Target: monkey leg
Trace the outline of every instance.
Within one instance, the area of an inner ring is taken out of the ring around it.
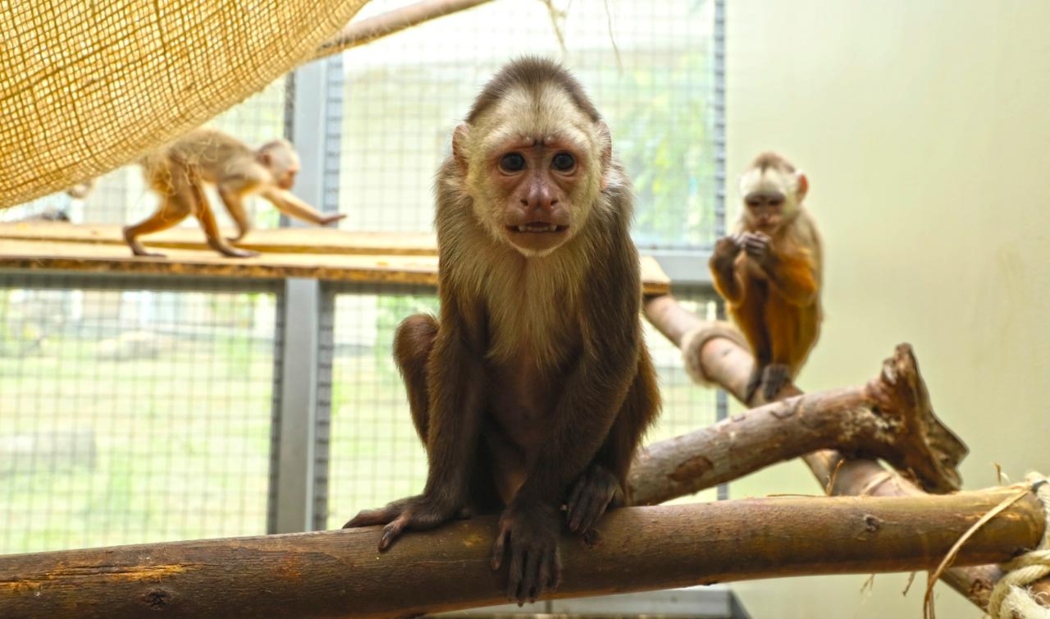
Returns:
[[[754,354],[754,364],[745,389],[745,402],[750,402],[762,382],[764,369],[771,361],[773,356],[770,331],[763,310],[768,298],[768,292],[760,282],[750,280],[748,284],[748,289],[743,302],[736,306],[730,306],[729,311],[736,323],[747,339]]]
[[[397,328],[394,340],[394,359],[405,384],[413,423],[418,435],[425,446],[427,442],[429,419],[428,407],[429,403],[429,390],[427,386],[427,364],[438,333],[438,322],[432,315],[416,314],[404,319]]]
[[[793,379],[800,359],[805,355],[811,342],[802,339],[802,315],[798,307],[789,303],[782,295],[771,293],[765,307],[765,322],[768,327],[771,346],[771,363],[764,369],[762,381],[763,396],[766,401],[772,401],[784,386]]]
[[[405,384],[413,425],[422,443],[426,447],[429,428],[429,395],[427,366],[438,332],[439,324],[435,317],[425,314],[415,314],[403,320],[395,331],[393,357]],[[471,513],[497,513],[503,506],[492,475],[493,464],[485,446],[479,444],[479,451],[471,474],[469,509],[459,515],[464,518]]]
[[[572,486],[567,501],[567,518],[570,530],[585,535],[609,508],[620,507],[629,502],[630,498],[626,493],[626,482],[629,469],[642,436],[649,425],[655,420],[660,408],[660,398],[654,370],[649,352],[643,349],[637,373],[617,417],[596,457]]]
[[[123,236],[134,255],[150,257],[164,257],[163,253],[147,251],[143,245],[137,240],[138,236],[154,233],[173,227],[185,219],[192,212],[192,205],[181,195],[174,194],[170,195],[161,195],[162,202],[159,208],[149,217],[138,224],[123,227]]]

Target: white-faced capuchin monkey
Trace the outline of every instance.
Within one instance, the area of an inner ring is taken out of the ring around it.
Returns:
[[[759,155],[740,178],[739,189],[743,199],[743,209],[733,234],[718,240],[709,264],[716,288],[726,301],[729,312],[749,342],[756,360],[747,386],[746,399],[748,403],[761,384],[764,400],[772,401],[784,385],[794,379],[817,341],[821,323],[822,245],[815,221],[802,204],[808,189],[807,177],[779,154],[767,152]]]
[[[228,241],[237,242],[251,229],[251,222],[243,203],[244,198],[252,194],[260,195],[285,214],[307,222],[324,225],[343,219],[346,215],[324,215],[294,196],[290,191],[300,166],[298,155],[287,140],[280,139],[268,142],[255,151],[235,137],[211,128],[199,128],[139,159],[149,186],[162,198],[158,210],[144,221],[124,228],[124,237],[136,256],[164,256],[145,249],[136,237],[168,229],[192,214],[197,217],[211,247],[226,256],[239,258],[257,256],[258,252],[235,248],[222,238],[202,184],[206,182],[214,184],[223,203],[237,226],[238,234]]]
[[[609,507],[626,503],[627,473],[640,440],[660,409],[656,377],[642,331],[639,257],[628,232],[634,203],[628,180],[613,155],[610,132],[577,80],[559,65],[545,59],[525,58],[507,64],[484,88],[452,138],[452,153],[441,167],[436,179],[440,316],[416,315],[404,319],[395,336],[395,359],[405,381],[413,421],[428,454],[429,472],[422,494],[358,513],[345,527],[385,525],[378,544],[383,551],[406,530],[427,530],[466,513],[502,513],[490,560],[494,571],[507,562],[506,595],[521,604],[557,587],[562,573],[557,543],[561,528],[585,534]]]

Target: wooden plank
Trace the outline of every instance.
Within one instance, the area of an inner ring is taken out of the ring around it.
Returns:
[[[343,254],[423,255],[437,255],[436,235],[432,233],[405,233],[353,232],[330,228],[310,227],[260,230],[252,230],[237,246],[242,248],[268,253],[304,253],[338,255]],[[73,225],[63,222],[19,222],[15,223],[0,223],[0,239],[9,240],[70,242],[126,246],[120,225]],[[208,250],[204,235],[198,227],[181,227],[168,230],[140,238],[146,246],[161,249],[187,249]],[[222,231],[227,238],[235,233],[232,229]]]
[[[265,253],[257,258],[239,259],[224,258],[210,249],[167,249],[165,258],[134,257],[125,245],[46,240],[0,240],[0,269],[37,269],[153,275],[176,275],[265,279],[282,279],[291,277],[314,278],[325,281],[344,281],[370,283],[437,285],[438,257],[434,255],[289,253]],[[643,294],[658,295],[670,292],[670,280],[652,257],[642,257]]]

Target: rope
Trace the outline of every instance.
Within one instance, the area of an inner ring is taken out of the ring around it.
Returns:
[[[1045,577],[1050,576],[1050,480],[1036,473],[1030,473],[1025,479],[1032,483],[1031,490],[1035,492],[1042,504],[1047,515],[1047,524],[1042,541],[1037,548],[1002,565],[1003,575],[994,587],[989,597],[988,612],[991,619],[1010,619],[1014,617],[1025,619],[1050,619],[1050,609],[1038,602],[1029,585]]]

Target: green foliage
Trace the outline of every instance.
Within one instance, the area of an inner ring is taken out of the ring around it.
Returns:
[[[710,56],[701,49],[695,53],[670,56],[656,68],[635,69],[620,78],[631,80],[631,86],[618,88],[652,95],[633,97],[609,119],[618,154],[632,180],[637,198],[634,237],[639,246],[698,246],[712,243],[715,217],[712,203],[715,159],[709,111],[709,89],[707,81],[696,77],[710,75]],[[602,82],[615,83],[611,76]]]

